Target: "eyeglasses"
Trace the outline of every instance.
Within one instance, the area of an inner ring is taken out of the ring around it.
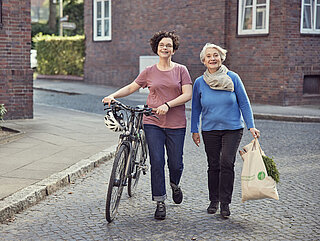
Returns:
[[[161,48],[165,48],[163,47],[169,48],[173,48],[173,45],[169,44],[163,45],[165,44],[160,43],[162,44],[157,45]]]

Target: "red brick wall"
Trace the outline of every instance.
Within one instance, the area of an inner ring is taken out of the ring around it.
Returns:
[[[181,37],[181,43],[180,48],[173,57],[174,61],[186,64],[194,81],[205,70],[199,59],[199,54],[205,42],[212,42],[221,46],[228,50],[226,65],[232,70],[238,73],[244,82],[249,97],[252,102],[276,105],[312,104],[320,101],[319,95],[311,98],[303,96],[303,76],[309,74],[320,75],[320,35],[300,35],[301,0],[290,1],[280,0],[270,0],[269,34],[262,36],[237,36],[238,0],[220,1],[199,0],[195,1],[178,0],[174,1],[170,0],[159,1],[151,0],[146,4],[138,0],[130,1],[112,1],[112,41],[92,42],[92,1],[85,1],[86,60],[84,77],[86,82],[104,84],[116,86],[122,86],[134,80],[139,71],[139,55],[153,55],[148,42],[153,33],[159,30],[170,30],[175,29]]]
[[[229,18],[227,45],[229,50],[228,59],[230,68],[236,71],[241,77],[252,102],[276,105],[292,105],[320,103],[320,96],[311,98],[307,98],[303,97],[303,75],[314,74],[320,75],[320,35],[304,35],[300,34],[301,0],[295,0],[289,2],[281,0],[272,0],[270,6],[269,34],[265,36],[237,36],[237,23],[233,20],[233,16],[237,16],[237,0],[231,0],[229,4],[230,13]]]
[[[22,1],[18,0],[2,0],[2,28],[0,28],[0,103],[5,105],[8,112],[5,116],[5,119],[10,119],[33,118],[33,88],[32,71],[30,67],[31,31],[31,27],[30,0],[26,0]]]
[[[85,1],[85,19],[86,51],[85,70],[84,77],[86,82],[122,86],[133,81],[139,73],[139,56],[144,55],[154,55],[149,44],[149,40],[156,31],[163,30],[175,30],[181,36],[181,43],[172,60],[186,65],[189,69],[193,80],[204,72],[204,68],[199,59],[199,54],[203,46],[207,42],[214,42],[218,44],[224,45],[225,37],[224,33],[225,25],[224,17],[225,13],[225,5],[224,1],[216,1],[214,5],[212,1],[206,0],[189,1],[181,0],[164,0],[160,1],[156,0],[149,0],[147,4],[140,0],[132,0],[128,1],[112,1],[112,41],[93,42],[92,29],[92,15],[93,1]]]
[[[286,84],[285,100],[287,104],[291,105],[302,104],[320,104],[320,96],[311,96],[303,95],[303,81],[305,75],[320,75],[320,35],[312,35],[300,34],[301,1],[295,0],[283,8],[286,19],[284,42],[285,55],[286,59],[285,72],[284,80]]]
[[[284,55],[283,42],[282,38],[284,33],[280,1],[273,0],[270,6],[270,13],[269,28],[269,34],[261,36],[241,36],[237,35],[237,21],[234,16],[238,16],[238,0],[232,0],[229,4],[230,13],[228,17],[229,21],[227,42],[228,50],[227,58],[230,69],[231,69],[239,74],[245,86],[251,102],[270,104],[282,105],[284,98],[284,86],[283,79]]]

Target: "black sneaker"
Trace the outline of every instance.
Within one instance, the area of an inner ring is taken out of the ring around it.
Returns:
[[[220,202],[210,202],[210,204],[208,208],[207,209],[207,213],[212,214],[216,213],[218,209],[219,203]]]
[[[163,220],[164,220],[166,216],[166,210],[165,203],[163,202],[157,202],[157,206],[154,217],[156,218],[154,219]]]
[[[221,203],[220,206],[220,212],[222,217],[226,217],[230,216],[231,212],[230,214],[229,205],[228,203]]]
[[[172,196],[173,200],[176,204],[180,204],[182,202],[183,198],[183,194],[180,187],[174,184],[175,183],[170,183],[170,185],[172,189]]]

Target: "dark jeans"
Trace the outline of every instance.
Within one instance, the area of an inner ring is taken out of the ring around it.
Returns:
[[[165,165],[165,151],[164,147],[166,147],[167,156],[167,160],[169,171],[170,182],[171,182],[177,185],[179,184],[183,169],[183,150],[185,135],[186,128],[172,129],[165,128],[161,128],[155,125],[145,124],[144,127],[149,150],[150,161],[151,167],[151,179],[152,199],[155,201],[164,201],[166,198],[165,173],[164,167]]]
[[[234,181],[234,166],[236,155],[243,133],[243,129],[236,130],[222,130],[202,131],[202,135],[204,143],[207,156],[208,166],[208,181],[209,197],[210,201],[216,202],[227,203],[231,203]]]

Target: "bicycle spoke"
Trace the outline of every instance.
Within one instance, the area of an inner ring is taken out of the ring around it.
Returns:
[[[128,148],[124,145],[122,145],[119,149],[115,157],[113,166],[110,178],[108,190],[107,194],[106,207],[106,218],[108,222],[112,222],[117,212],[121,197],[125,181],[125,166],[128,155]]]

